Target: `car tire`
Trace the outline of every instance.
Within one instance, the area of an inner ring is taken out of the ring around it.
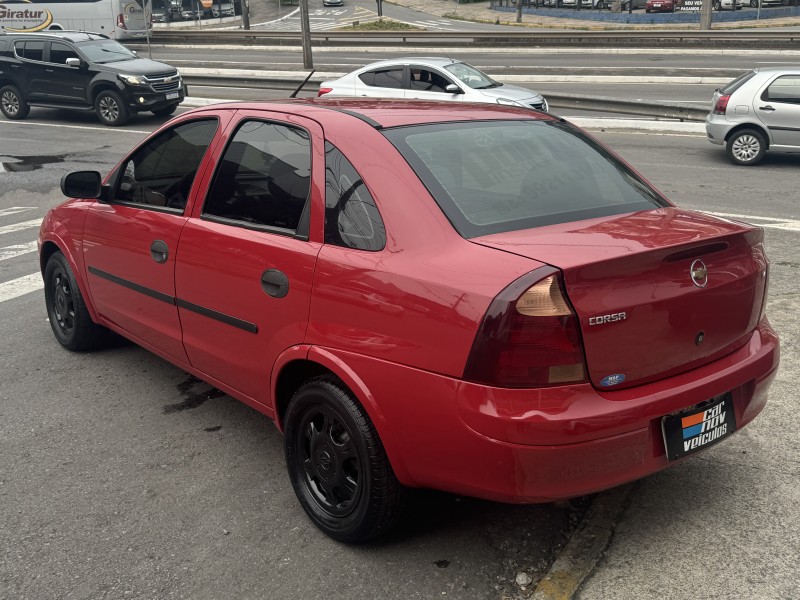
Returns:
[[[381,441],[369,417],[349,390],[338,380],[332,377],[318,377],[308,381],[294,394],[285,415],[285,456],[290,479],[298,500],[312,521],[327,535],[341,542],[360,543],[377,537],[391,529],[400,514],[405,491],[395,476]]]
[[[766,151],[767,146],[765,137],[762,133],[754,129],[743,129],[736,132],[728,138],[726,145],[726,152],[729,158],[734,164],[746,166],[751,166],[756,164],[761,161]]]
[[[44,276],[44,287],[46,308],[51,327],[58,342],[64,347],[73,351],[85,351],[94,349],[104,344],[108,338],[108,330],[93,321],[84,301],[68,261],[61,252],[54,252],[47,261]]]
[[[121,95],[115,91],[111,90],[103,90],[97,96],[95,100],[95,110],[98,118],[102,124],[110,126],[120,126],[126,123],[130,117],[130,113]]]
[[[721,11],[722,9],[721,2],[720,0],[716,0],[713,4],[712,6],[714,11]]]
[[[603,0],[598,0],[596,7],[599,10],[601,10],[605,9],[605,4]]]
[[[0,110],[7,119],[18,120],[25,119],[29,113],[30,108],[19,89],[13,85],[7,85],[0,88]]]
[[[160,109],[156,109],[151,111],[153,115],[160,116],[168,116],[174,114],[179,104],[176,103]]]

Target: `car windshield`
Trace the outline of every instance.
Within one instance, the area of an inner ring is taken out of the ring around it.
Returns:
[[[458,232],[466,238],[560,223],[669,206],[666,201],[631,170],[581,131],[565,122],[523,120],[446,123],[388,129],[383,132],[413,168]]]
[[[468,64],[456,62],[445,66],[444,68],[467,86],[474,89],[482,89],[498,87],[502,85],[492,79],[484,73]]]
[[[83,54],[91,61],[99,64],[127,60],[135,59],[136,55],[126,48],[117,42],[112,40],[100,40],[80,43],[76,44]]]

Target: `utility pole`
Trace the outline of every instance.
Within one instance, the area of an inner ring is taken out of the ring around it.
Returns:
[[[700,18],[700,30],[710,30],[712,21],[712,0],[704,0],[701,7]]]
[[[308,0],[299,0],[301,21],[301,26],[302,44],[304,69],[313,69],[313,63],[311,49],[310,27],[309,18]]]
[[[516,0],[516,23],[522,23],[522,0]]]
[[[244,30],[250,30],[249,7],[249,0],[242,0],[242,25]]]

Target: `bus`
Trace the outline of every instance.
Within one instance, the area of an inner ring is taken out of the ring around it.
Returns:
[[[150,0],[0,0],[0,32],[31,32],[52,29],[88,31],[104,34],[113,39],[145,38],[147,34],[145,27],[149,27],[152,33]]]

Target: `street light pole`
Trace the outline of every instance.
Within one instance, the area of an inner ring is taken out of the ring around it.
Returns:
[[[313,69],[313,62],[311,50],[310,25],[309,18],[308,0],[299,0],[301,21],[301,31],[304,69]]]

